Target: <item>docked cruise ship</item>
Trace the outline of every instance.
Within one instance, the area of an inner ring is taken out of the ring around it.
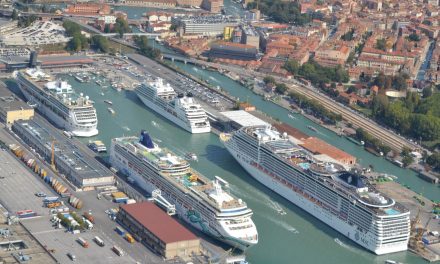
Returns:
[[[135,90],[136,93],[140,99],[145,105],[184,129],[192,133],[205,133],[210,132],[211,129],[207,114],[201,106],[194,99],[191,93],[189,93],[185,96],[181,94],[177,95],[176,93],[169,83],[164,83],[163,79],[157,78],[155,81],[145,82]]]
[[[365,177],[356,173],[348,171],[341,165],[335,162],[321,161],[309,152],[291,141],[285,133],[281,134],[272,127],[264,126],[243,127],[231,134],[221,134],[220,138],[230,153],[247,172],[258,181],[352,240],[363,247],[379,255],[406,250],[410,232],[410,212],[400,204],[380,193],[366,181]]]
[[[57,80],[52,80],[52,77],[39,69],[27,69],[27,70],[15,72],[14,74],[21,91],[29,102],[33,105],[47,118],[61,128],[71,133],[75,136],[82,137],[90,137],[98,134],[97,125],[97,113],[89,97],[82,94],[78,94],[73,90],[72,86],[65,81]]]
[[[142,131],[140,138],[130,137],[116,138],[112,140],[110,158],[111,165],[134,180],[138,185],[149,193],[159,189],[163,197],[170,203],[175,205],[177,215],[186,222],[209,235],[235,247],[244,250],[258,242],[258,234],[251,217],[253,213],[244,201],[235,197],[223,189],[229,184],[218,176],[212,181],[190,168],[190,164],[183,158],[177,156],[167,149],[161,148],[153,142],[147,132]]]

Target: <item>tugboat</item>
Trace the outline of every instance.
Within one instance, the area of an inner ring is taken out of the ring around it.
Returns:
[[[185,157],[187,160],[198,161],[198,158],[196,154],[192,152],[189,152],[185,154]]]

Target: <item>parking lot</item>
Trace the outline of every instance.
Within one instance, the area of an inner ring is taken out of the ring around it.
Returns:
[[[80,234],[72,234],[63,227],[59,228],[50,221],[51,217],[48,208],[43,207],[42,197],[38,197],[34,194],[41,191],[49,196],[58,196],[55,192],[37,176],[32,172],[8,150],[0,150],[0,203],[11,213],[27,209],[35,211],[39,216],[31,219],[23,219],[22,223],[35,236],[37,240],[50,250],[57,260],[61,263],[71,262],[67,255],[69,253],[75,254],[77,263],[164,263],[161,257],[155,254],[138,242],[131,244],[113,230],[118,224],[109,218],[105,211],[110,208],[117,208],[118,205],[104,198],[98,201],[96,191],[74,193],[75,196],[83,200],[85,204],[82,211],[77,212],[77,214],[87,211],[92,212],[96,222],[93,229]],[[13,138],[2,129],[0,133],[0,139],[8,144],[13,142]],[[76,241],[79,236],[85,239],[90,243],[90,248],[84,248]],[[124,256],[118,256],[110,249],[115,245],[119,247],[125,252]],[[105,243],[105,247],[100,247],[92,241],[94,236],[99,236]],[[67,198],[63,201],[67,206]]]
[[[9,32],[1,36],[0,40],[4,45],[9,46],[33,46],[51,44],[62,43],[66,43],[71,39],[65,35],[65,30],[62,25],[57,24],[49,21],[37,21],[28,27],[24,28],[19,28],[11,32]]]

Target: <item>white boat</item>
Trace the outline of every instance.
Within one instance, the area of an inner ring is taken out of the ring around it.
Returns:
[[[379,192],[367,182],[364,176],[349,171],[340,164],[322,160],[321,155],[314,155],[291,141],[286,133],[281,134],[272,127],[264,126],[243,127],[231,134],[221,134],[220,138],[227,149],[240,165],[253,177],[261,183],[331,227],[361,246],[379,255],[407,250],[410,231],[410,211],[400,204]]]
[[[111,114],[115,114],[116,113],[115,110],[109,107],[107,109]]]
[[[202,107],[195,101],[191,93],[189,93],[185,96],[182,94],[177,95],[176,93],[169,83],[164,83],[162,79],[159,78],[154,81],[145,82],[135,90],[136,93],[142,102],[148,107],[184,129],[192,133],[207,133],[211,131],[211,127],[206,113]]]
[[[188,160],[197,161],[198,159],[197,155],[195,153],[189,152],[185,154],[185,158]]]
[[[53,81],[50,75],[38,69],[28,69],[14,72],[14,75],[21,91],[27,100],[37,105],[36,109],[48,119],[64,130],[71,132],[74,136],[81,137],[90,137],[98,134],[97,124],[98,122],[96,110],[88,96],[84,96],[82,93],[76,94],[71,85],[65,81],[59,80]]]
[[[179,218],[201,231],[215,238],[240,249],[244,250],[258,243],[258,235],[256,227],[251,218],[253,211],[247,207],[246,203],[240,199],[227,192],[229,184],[221,178],[217,176],[210,180],[190,167],[189,162],[170,151],[155,144],[147,132],[142,131],[140,138],[134,137],[112,138],[110,157],[111,166],[130,177],[141,188],[150,193],[156,190],[160,190],[163,197],[170,203],[174,205]]]
[[[111,102],[113,101],[108,100],[104,100],[104,102],[110,105],[114,104]]]
[[[106,146],[105,145],[102,141],[96,140],[97,141],[93,141],[89,142],[88,147],[94,151],[98,153],[107,152]]]

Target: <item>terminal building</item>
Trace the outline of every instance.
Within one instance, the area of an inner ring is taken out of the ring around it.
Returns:
[[[143,202],[139,203],[122,205],[117,216],[117,221],[123,226],[128,229],[134,238],[155,252],[168,259],[180,258],[184,260],[195,254],[197,256],[200,252],[200,239],[175,220],[152,202]]]
[[[20,120],[27,120],[31,119],[34,115],[34,109],[22,101],[17,99],[15,95],[7,89],[3,83],[0,83],[0,120],[6,124],[7,126],[11,126],[15,121]]]
[[[209,54],[209,58],[227,59],[240,60],[257,60],[258,51],[256,47],[250,45],[237,43],[225,42],[221,42],[212,45]]]
[[[231,18],[221,15],[210,15],[206,16],[192,16],[172,17],[172,23],[178,27],[182,28],[184,34],[188,34],[208,36],[212,36],[223,35],[225,27],[233,27],[237,26],[239,21],[235,18]]]
[[[92,190],[96,187],[101,186],[113,185],[115,181],[113,173],[103,165],[78,147],[76,142],[62,134],[54,128],[44,119],[35,117],[33,120],[23,121],[17,121],[12,125],[12,129],[18,136],[38,153],[44,159],[50,163],[52,162],[52,150],[54,155],[54,163],[56,168],[59,173],[64,175],[66,179],[78,188],[84,190]]]

